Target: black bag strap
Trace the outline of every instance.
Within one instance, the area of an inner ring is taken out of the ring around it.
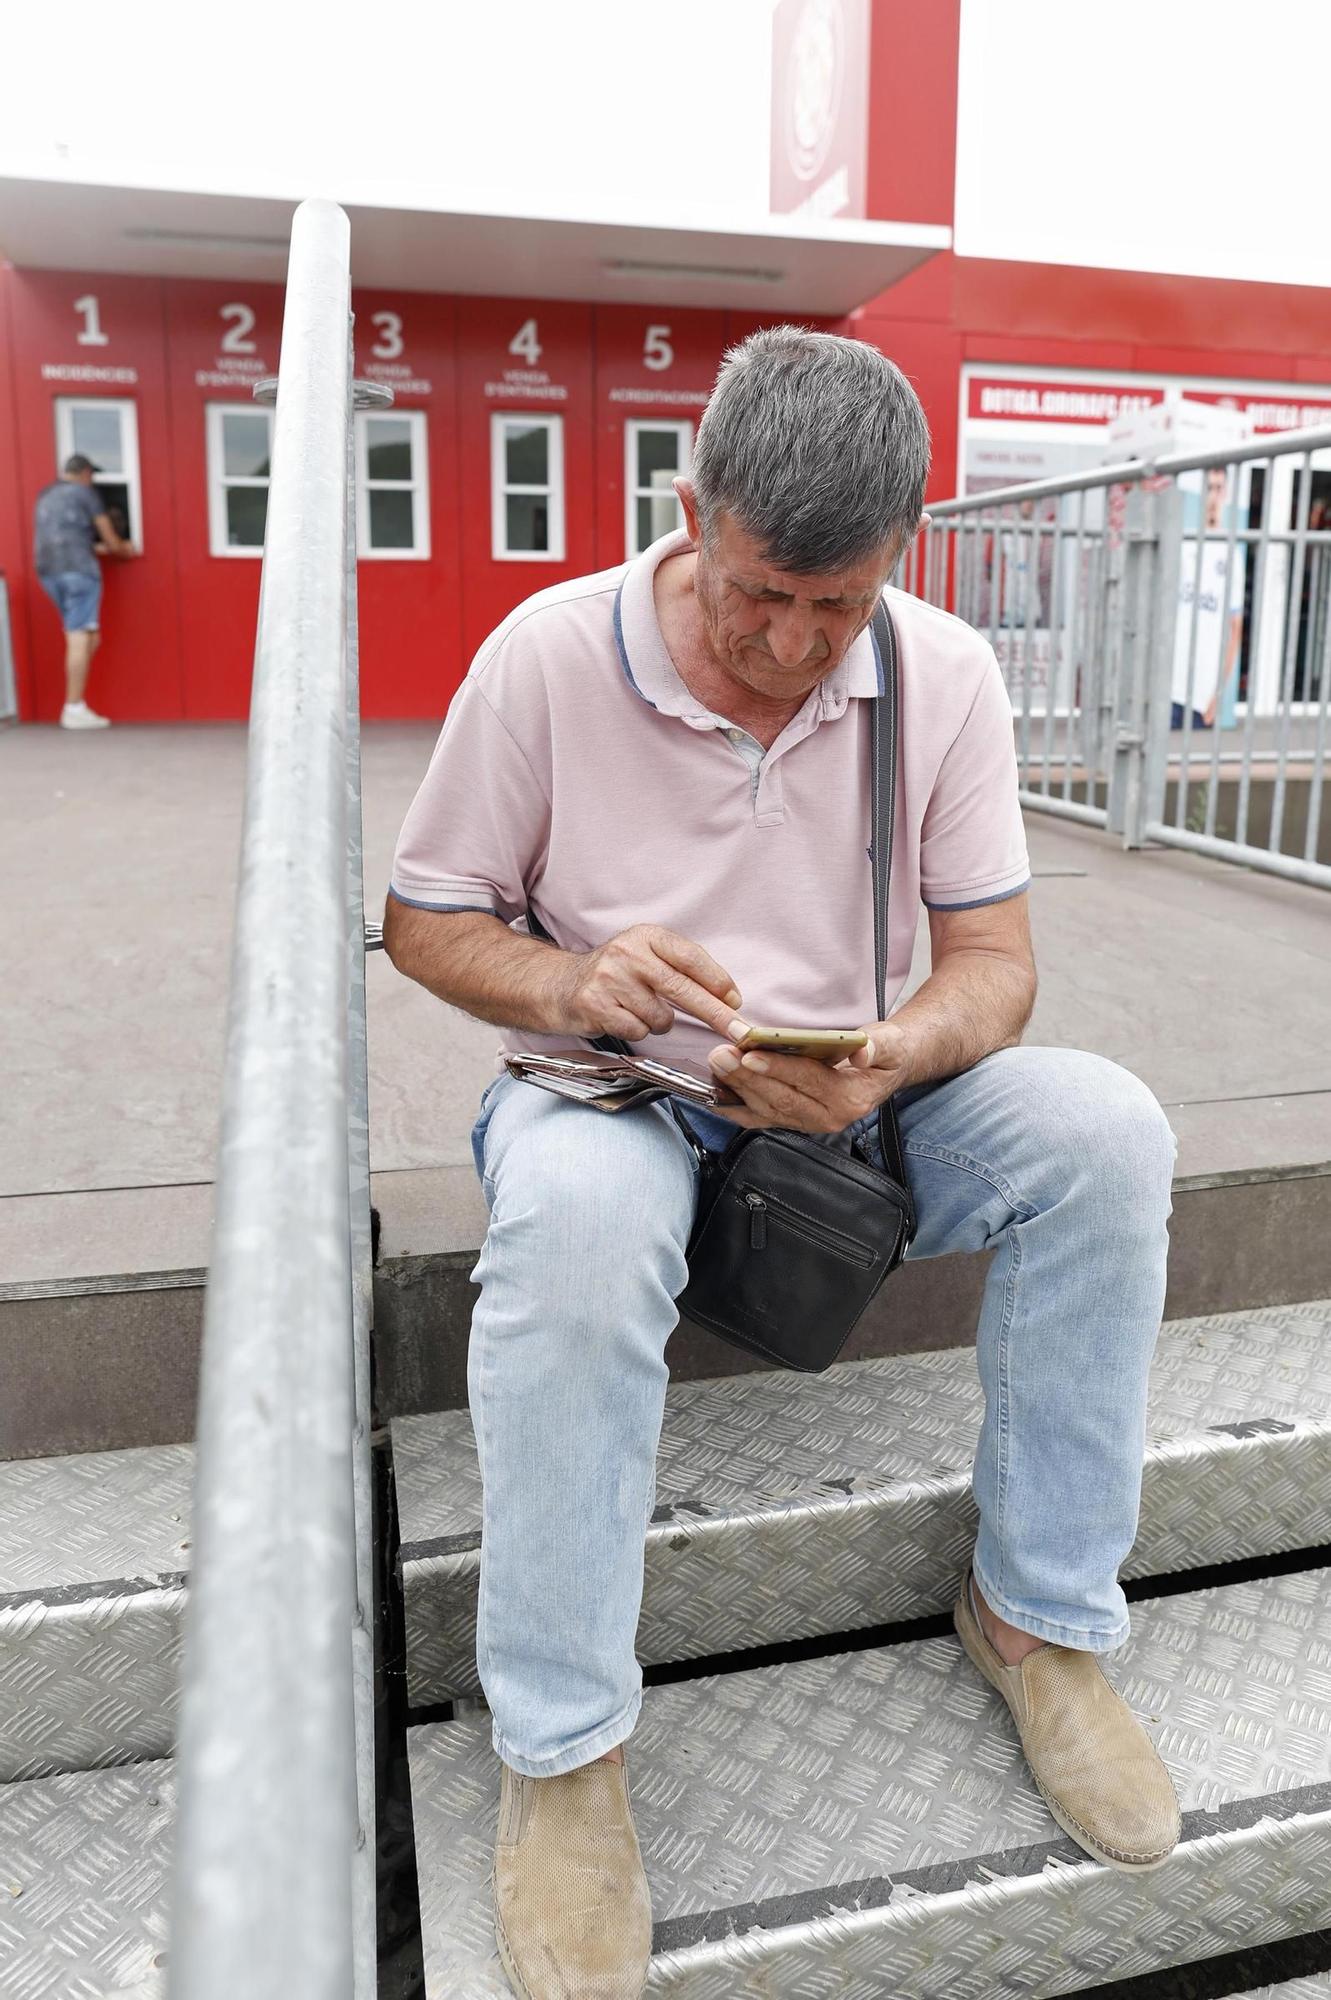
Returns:
[[[871,843],[875,978],[877,1018],[885,1021],[888,966],[890,876],[895,814],[898,751],[899,671],[895,628],[884,599],[880,598],[871,620],[882,671],[882,691],[871,706]],[[909,1193],[895,1099],[889,1098],[879,1111],[880,1142],[887,1172]]]

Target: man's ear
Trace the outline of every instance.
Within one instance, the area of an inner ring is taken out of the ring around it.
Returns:
[[[700,516],[693,482],[686,477],[678,476],[673,479],[672,484],[682,508],[686,530],[695,547],[701,547],[702,535]]]

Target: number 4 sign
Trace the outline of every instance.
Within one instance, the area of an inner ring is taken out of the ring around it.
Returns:
[[[525,320],[509,343],[507,352],[526,361],[529,367],[538,366],[543,351],[539,339],[537,319],[532,317]]]

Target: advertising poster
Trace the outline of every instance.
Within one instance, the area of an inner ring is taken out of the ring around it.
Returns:
[[[1234,722],[1247,567],[1246,544],[1237,541],[1230,551],[1228,529],[1247,526],[1250,468],[1244,465],[1233,468],[1216,467],[1184,473],[1177,479],[1183,510],[1171,694],[1173,728],[1180,728],[1189,707],[1194,728],[1228,727]],[[1162,403],[1124,415],[1111,428],[1104,455],[1107,463],[1236,448],[1249,440],[1250,424],[1238,407],[1194,400],[1180,387],[1170,386]]]
[[[1331,393],[1322,388],[973,365],[963,372],[959,491],[968,496],[1169,451],[1202,450],[1331,422]],[[1231,471],[1222,491],[1219,475],[1185,474],[1181,481],[1184,509],[1173,688],[1176,722],[1182,722],[1191,657],[1193,726],[1229,725],[1251,689],[1258,714],[1275,712],[1284,669],[1291,559],[1288,544],[1271,544],[1258,632],[1252,628],[1252,559],[1239,540],[1227,569],[1229,528],[1254,530],[1259,524],[1266,473],[1261,463]],[[1100,559],[1103,494],[1027,500],[1006,511],[997,531],[964,536],[958,558],[958,611],[991,638],[1019,711],[1067,713],[1096,663],[1083,657],[1091,621],[1073,617],[1076,529],[1083,524],[1081,599],[1098,586],[1090,567]],[[1297,528],[1300,461],[1296,455],[1272,460],[1269,517],[1273,530]],[[1331,519],[1331,452],[1313,454],[1307,525]],[[1305,632],[1306,606],[1299,608],[1293,697],[1307,699],[1314,635]],[[1111,534],[1114,508],[1127,490],[1115,487],[1109,497]],[[1054,576],[1055,523],[1060,531],[1059,577]],[[1318,601],[1305,578],[1304,599]]]
[[[1066,714],[1074,701],[1080,666],[1072,614],[1079,597],[1083,603],[1103,523],[1103,496],[1092,492],[1016,502],[982,537],[965,537],[959,556],[963,616],[989,635],[1018,710],[1042,717],[1051,703],[1056,714]],[[974,372],[964,384],[963,491],[968,496],[1098,468],[1109,431],[1125,412],[1162,401],[1164,391],[1152,384],[1077,378],[1029,378]],[[1080,593],[1076,587],[1078,563],[1082,572]]]

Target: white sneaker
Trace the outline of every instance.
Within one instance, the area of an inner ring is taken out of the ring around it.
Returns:
[[[60,718],[60,727],[68,729],[102,729],[110,726],[109,719],[91,710],[85,702],[81,701],[77,703],[67,703],[63,706]]]

